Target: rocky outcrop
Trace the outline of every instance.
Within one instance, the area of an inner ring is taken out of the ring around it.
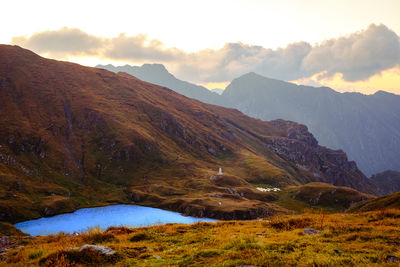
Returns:
[[[63,213],[73,212],[74,211],[78,208],[79,204],[77,201],[68,197],[59,196],[53,195],[55,196],[49,196],[44,199],[40,204],[41,214],[46,217],[48,217]]]
[[[40,266],[55,266],[59,262],[59,258],[64,258],[63,264],[69,266],[81,265],[84,266],[103,266],[114,265],[121,258],[115,251],[108,247],[97,245],[92,245],[86,244],[82,246],[75,248],[68,248],[64,250],[60,250],[47,256],[43,258],[39,261]]]
[[[334,150],[319,146],[317,141],[308,130],[306,126],[291,122],[280,120],[276,120],[271,123],[286,131],[286,137],[268,137],[266,142],[268,147],[283,158],[292,162],[299,168],[307,171],[313,174],[316,181],[325,182],[338,186],[345,186],[353,188],[365,193],[372,194],[377,194],[376,188],[371,182],[357,167],[355,161],[348,161],[347,154],[340,150]]]
[[[115,254],[115,251],[108,247],[103,246],[99,245],[94,245],[86,244],[82,246],[77,248],[74,248],[74,250],[81,251],[86,250],[90,250],[98,252],[100,255],[111,256]]]
[[[223,220],[248,220],[260,218],[268,217],[272,216],[276,214],[283,214],[288,212],[288,211],[275,205],[260,202],[249,207],[234,207],[228,208],[224,207],[223,201],[220,202],[221,206],[214,206],[208,205],[204,199],[192,199],[188,200],[184,199],[178,199],[174,201],[162,203],[159,207],[162,208],[176,211],[188,216],[198,217],[202,217],[218,219]]]

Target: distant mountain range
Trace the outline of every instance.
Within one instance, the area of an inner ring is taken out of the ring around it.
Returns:
[[[210,91],[216,93],[220,95],[224,92],[224,89],[216,88],[215,89],[211,89]]]
[[[264,120],[268,120],[280,118],[305,124],[315,136],[321,145],[336,149],[343,149],[348,155],[350,159],[355,160],[362,171],[369,176],[389,169],[400,170],[400,96],[386,92],[380,91],[372,95],[365,95],[358,93],[340,93],[326,87],[319,87],[303,86],[264,77],[254,73],[249,73],[233,80],[220,96],[202,87],[179,80],[172,75],[162,66],[146,64],[140,67],[133,67],[128,65],[121,67],[116,67],[109,65],[97,67],[116,72],[123,71],[143,80],[167,87],[186,96],[208,103],[235,108],[250,116]]]
[[[108,65],[100,65],[96,66],[96,67],[108,70],[116,73],[121,72],[125,72],[147,82],[166,87],[176,92],[186,96],[192,98],[199,100],[206,103],[216,104],[218,103],[216,97],[219,96],[215,93],[211,92],[207,88],[184,81],[180,80],[176,78],[170,73],[167,70],[162,64],[145,64],[141,66],[132,66],[128,65],[116,67],[110,64]]]

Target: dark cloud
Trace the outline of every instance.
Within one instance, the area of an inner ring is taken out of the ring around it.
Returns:
[[[228,81],[242,74],[253,71],[269,77],[286,80],[293,80],[308,77],[314,74],[324,72],[323,77],[328,77],[341,72],[345,80],[350,81],[363,80],[386,69],[400,65],[400,40],[398,35],[383,25],[371,25],[365,30],[340,38],[327,40],[314,46],[304,42],[295,43],[275,50],[257,46],[240,43],[229,43],[217,50],[207,49],[193,53],[189,53],[176,48],[166,48],[162,42],[156,39],[150,39],[145,35],[128,36],[121,34],[114,38],[104,38],[88,34],[78,29],[63,28],[57,31],[49,31],[39,32],[29,37],[16,37],[12,39],[12,43],[18,44],[37,52],[65,58],[72,55],[85,55],[130,62],[141,62],[146,61],[163,63],[182,79],[200,82],[215,82]]]

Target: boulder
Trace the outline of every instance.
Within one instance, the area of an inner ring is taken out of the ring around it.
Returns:
[[[305,229],[304,229],[302,233],[305,235],[315,235],[321,233],[321,231],[313,229],[314,228],[307,228]]]
[[[104,246],[98,245],[94,245],[86,244],[82,246],[77,248],[74,248],[74,250],[82,251],[85,250],[93,250],[98,252],[102,255],[106,256],[110,256],[115,254],[115,251],[110,248]]]

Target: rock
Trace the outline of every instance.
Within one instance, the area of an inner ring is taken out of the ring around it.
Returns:
[[[131,200],[135,202],[139,202],[143,201],[144,195],[142,192],[136,191],[132,191],[130,194],[130,196]]]
[[[8,246],[12,244],[13,244],[13,243],[8,236],[0,236],[0,247]]]
[[[211,148],[213,147],[208,147],[207,150],[211,155],[216,156],[217,154],[215,150],[216,149]]]
[[[98,252],[102,255],[109,256],[111,256],[115,254],[115,251],[110,248],[104,246],[98,245],[94,245],[86,244],[82,246],[77,248],[74,248],[74,250],[82,251],[85,250],[93,250]]]
[[[12,248],[16,246],[16,244],[13,240],[12,242],[8,236],[0,236],[0,258],[5,254]]]
[[[231,188],[227,188],[228,193],[232,194],[236,194],[237,192]]]
[[[56,215],[56,212],[53,208],[49,207],[45,207],[43,213],[44,216],[46,217],[50,217]]]
[[[389,255],[386,257],[386,261],[393,262],[398,262],[399,258],[393,255]]]
[[[22,186],[21,182],[15,181],[10,185],[9,190],[21,191],[23,190],[23,186]]]
[[[302,233],[305,235],[315,235],[321,233],[321,231],[313,229],[314,228],[307,228],[305,229],[304,229]]]
[[[161,259],[162,257],[158,255],[157,255],[152,256],[156,259]]]
[[[7,221],[11,222],[15,221],[15,213],[13,209],[11,207],[7,206],[0,206],[0,221]]]

